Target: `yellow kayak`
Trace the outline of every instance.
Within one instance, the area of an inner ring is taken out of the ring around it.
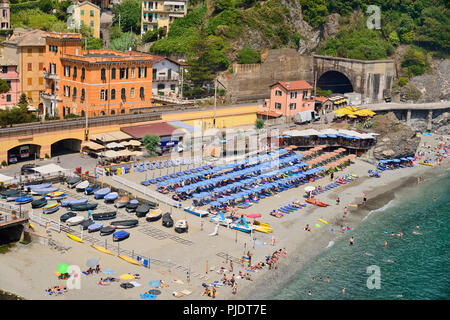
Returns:
[[[76,236],[71,234],[67,234],[68,237],[75,241],[82,243],[84,242],[82,239]]]
[[[432,163],[418,162],[420,164],[429,166],[433,166],[433,164]]]
[[[136,260],[126,256],[118,255],[118,257],[128,262],[136,265],[140,265],[140,263]]]
[[[271,225],[267,223],[265,223],[258,221],[254,221],[254,225],[258,225],[264,227],[271,227]]]
[[[322,219],[319,219],[317,220],[326,224],[328,224],[328,222]]]
[[[258,231],[264,233],[269,233],[273,232],[273,228],[269,227],[259,226],[255,226],[255,231]]]
[[[103,247],[94,245],[91,245],[93,248],[102,252],[105,253],[112,255],[115,255],[112,252]]]
[[[52,197],[58,197],[62,195],[63,194],[65,193],[61,191],[57,191],[55,192],[51,192],[47,194],[47,196]]]
[[[58,202],[52,202],[43,207],[43,209],[50,209],[56,207],[58,204]]]

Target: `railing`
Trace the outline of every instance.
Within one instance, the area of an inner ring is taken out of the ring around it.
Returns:
[[[153,81],[179,81],[180,79],[181,78],[177,75],[172,75],[171,77],[167,76],[158,76],[154,78],[153,77]]]
[[[42,99],[55,100],[63,100],[57,96],[58,95],[46,93],[45,92],[41,92],[40,95]]]
[[[46,227],[48,222],[49,224],[50,222],[49,227],[50,229],[55,231],[59,233],[60,231],[61,233],[61,226],[59,222],[56,222],[44,216],[41,215],[43,214],[35,214],[32,209],[29,213],[29,219],[34,222],[37,223],[42,226]]]
[[[44,72],[43,75],[44,78],[46,79],[59,80],[59,75],[57,74],[52,73],[48,72]]]

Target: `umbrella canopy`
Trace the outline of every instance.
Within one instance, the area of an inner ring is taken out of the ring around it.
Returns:
[[[103,273],[112,274],[116,273],[115,272],[114,270],[108,269],[107,270],[103,270]]]
[[[262,215],[257,213],[252,213],[254,214],[248,214],[247,217],[250,218],[258,218],[262,217]]]
[[[57,270],[58,272],[63,274],[68,272],[69,266],[68,264],[60,264],[59,266],[58,264]]]
[[[99,266],[99,259],[97,258],[89,258],[86,263],[86,266],[92,268],[97,266],[98,264]]]
[[[120,277],[120,279],[125,280],[133,280],[134,278],[134,276],[130,274],[122,274]]]
[[[149,282],[149,286],[154,287],[159,287],[161,286],[161,282],[157,280],[153,280]]]
[[[161,294],[161,291],[156,289],[152,289],[147,292],[152,295],[157,295]]]

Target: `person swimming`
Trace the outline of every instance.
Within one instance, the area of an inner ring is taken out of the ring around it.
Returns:
[[[370,253],[367,252],[367,251],[363,253],[365,254],[363,255],[372,256],[374,255]]]

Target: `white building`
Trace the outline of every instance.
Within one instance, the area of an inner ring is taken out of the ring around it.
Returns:
[[[152,94],[153,98],[156,99],[160,96],[178,98],[182,98],[183,70],[186,64],[177,61],[172,59],[158,56],[155,56],[154,65],[153,63]]]

